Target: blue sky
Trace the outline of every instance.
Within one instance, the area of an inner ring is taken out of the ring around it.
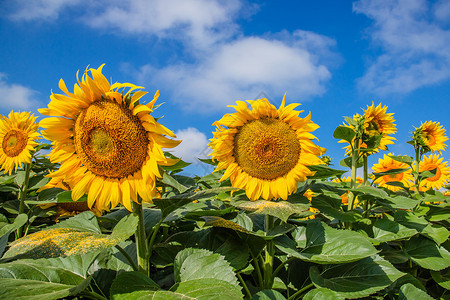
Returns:
[[[343,122],[343,117],[359,113],[373,102],[388,105],[388,112],[394,112],[398,131],[395,137],[399,141],[388,149],[398,155],[413,155],[412,147],[406,143],[414,126],[429,120],[440,122],[446,129],[450,128],[449,108],[450,100],[450,1],[401,0],[315,1],[175,0],[100,0],[91,2],[79,0],[2,0],[0,4],[0,32],[2,40],[0,47],[0,114],[7,114],[12,110],[31,111],[39,115],[37,108],[47,106],[51,89],[59,94],[58,81],[62,77],[68,86],[74,86],[76,70],[83,71],[89,65],[96,68],[105,62],[104,74],[114,82],[130,82],[144,86],[151,94],[160,89],[160,101],[165,103],[154,114],[165,117],[160,121],[184,140],[175,153],[194,164],[185,171],[191,174],[203,174],[209,170],[195,161],[195,157],[204,156],[208,152],[206,144],[212,136],[213,122],[232,109],[225,107],[236,101],[266,97],[278,108],[285,91],[289,102],[302,102],[303,116],[311,112],[313,121],[321,127],[315,132],[320,146],[325,147],[337,167],[345,152],[332,136],[333,130]],[[377,162],[379,155],[370,158],[372,163]]]

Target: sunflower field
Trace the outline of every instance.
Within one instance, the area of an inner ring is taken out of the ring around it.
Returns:
[[[415,125],[409,143],[415,157],[390,153],[387,147],[395,142],[396,126],[394,116],[385,106],[373,104],[351,117],[346,117],[331,135],[345,148],[345,156],[335,167],[315,137],[314,132],[319,126],[294,103],[286,105],[285,98],[278,109],[266,99],[239,101],[231,107],[235,110],[213,123],[210,158],[201,161],[214,167],[214,172],[204,176],[186,176],[182,171],[189,164],[168,152],[181,142],[155,115],[159,93],[147,100],[144,88],[130,83],[110,83],[100,68],[85,71],[70,91],[60,79],[59,88],[64,94],[51,93],[48,107],[39,109],[40,119],[28,112],[12,112],[0,120],[0,299],[195,299],[208,300],[260,299],[450,299],[449,185],[450,169],[443,156],[448,138],[445,130],[436,120]],[[376,153],[384,155],[376,164],[368,166],[368,157]]]

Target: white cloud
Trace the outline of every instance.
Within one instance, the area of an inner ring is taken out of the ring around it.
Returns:
[[[197,46],[204,47],[226,36],[228,32],[234,29],[233,19],[241,7],[240,1],[236,0],[229,0],[225,1],[215,0],[129,0],[125,1],[121,0],[108,1],[107,5],[100,5],[83,19],[90,26],[97,28],[104,28],[117,30],[123,33],[138,34],[154,34],[160,37],[166,37],[179,39],[183,40],[187,39]]]
[[[450,78],[450,31],[442,24],[441,19],[449,14],[449,8],[442,2],[436,3],[434,7],[424,0],[398,0],[394,1],[388,0],[361,0],[354,3],[353,8],[355,12],[364,14],[375,21],[373,26],[369,29],[374,45],[381,47],[383,53],[371,63],[363,77],[358,80],[359,87],[381,95],[392,93],[407,93],[424,86],[440,83]]]
[[[180,158],[184,161],[196,164],[199,163],[198,158],[206,158],[209,153],[211,152],[207,145],[209,141],[208,140],[205,134],[201,132],[198,129],[191,127],[179,130],[175,133],[178,139],[183,140],[177,147],[170,150],[172,154]]]
[[[262,92],[268,95],[283,95],[286,91],[291,99],[295,98],[304,100],[310,96],[322,94],[325,90],[325,83],[332,77],[326,65],[320,64],[318,54],[328,51],[334,44],[334,40],[318,35],[302,31],[298,31],[290,35],[283,33],[283,39],[252,37],[243,37],[232,42],[218,44],[209,51],[198,57],[196,64],[176,64],[160,69],[155,68],[150,65],[142,66],[139,71],[141,82],[152,82],[154,86],[164,87],[173,92],[172,98],[186,109],[200,111],[222,110],[225,105],[233,103],[237,100],[253,99]],[[306,46],[314,47],[317,52],[310,51]]]
[[[65,9],[72,6],[82,3],[82,0],[16,0],[12,1],[7,1],[9,9],[15,10],[8,16],[13,20],[18,21],[33,21],[37,20],[44,21],[52,21],[58,18],[59,14]]]
[[[37,92],[33,90],[21,85],[17,84],[11,84],[6,81],[6,75],[0,72],[0,96],[1,94],[3,99],[0,103],[0,108],[18,110],[29,110],[36,107],[38,103],[34,97]]]

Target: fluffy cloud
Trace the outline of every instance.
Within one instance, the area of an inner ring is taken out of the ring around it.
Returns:
[[[6,75],[1,73],[0,74],[0,93],[3,99],[0,103],[0,108],[6,109],[21,110],[29,110],[36,107],[38,103],[34,98],[36,93],[35,91],[24,86],[17,84],[11,84],[6,81]]]
[[[189,162],[194,164],[198,164],[199,162],[198,158],[206,158],[210,151],[207,145],[209,141],[208,140],[205,134],[201,132],[198,129],[191,127],[179,130],[175,133],[178,139],[183,140],[177,147],[170,150],[171,153],[178,157],[182,158],[184,161]]]
[[[439,83],[450,78],[450,30],[444,25],[450,13],[449,3],[437,2],[434,6],[423,0],[398,0],[394,1],[388,0],[361,0],[354,3],[353,8],[355,12],[364,14],[375,21],[369,31],[375,46],[381,47],[382,53],[369,66],[365,74],[358,82],[360,88],[382,95],[393,93],[406,93],[425,86]]]
[[[310,96],[322,94],[325,90],[325,83],[330,79],[331,74],[327,67],[319,62],[319,54],[329,52],[330,47],[334,46],[334,40],[310,32],[298,31],[290,35],[286,33],[277,38],[243,37],[234,41],[218,44],[209,51],[198,57],[195,64],[177,64],[159,69],[149,65],[144,66],[135,72],[140,74],[139,80],[143,82],[152,82],[154,86],[166,88],[174,93],[172,98],[185,108],[189,110],[204,111],[221,110],[226,105],[238,100],[253,99],[261,93],[277,96],[287,92],[290,98],[299,98],[303,100]],[[308,47],[313,47],[315,52],[311,51]]]

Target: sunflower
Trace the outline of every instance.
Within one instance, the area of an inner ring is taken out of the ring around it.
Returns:
[[[102,73],[103,65],[96,69],[86,70],[80,82],[77,71],[77,83],[74,87],[74,93],[69,92],[63,80],[59,81],[59,87],[66,95],[52,93],[48,108],[38,110],[45,115],[52,116],[41,121],[41,126],[46,129],[42,131],[43,136],[52,142],[53,148],[50,154],[50,161],[62,163],[60,168],[48,176],[55,177],[63,176],[68,183],[72,185],[72,198],[75,202],[86,193],[88,194],[88,205],[91,209],[93,205],[100,211],[109,210],[120,203],[131,211],[131,201],[139,202],[138,195],[146,202],[150,202],[157,193],[155,186],[156,177],[163,177],[159,165],[169,165],[178,161],[165,157],[162,148],[173,148],[181,142],[165,136],[175,137],[174,133],[157,122],[150,114],[159,95],[158,90],[152,101],[145,105],[139,104],[139,100],[147,93],[142,88],[130,83],[116,83],[111,85]]]
[[[444,143],[449,139],[445,134],[445,129],[441,126],[439,122],[426,121],[428,122],[422,123],[420,127],[415,129],[414,133],[414,137],[417,137],[418,141],[417,142],[424,147],[428,148],[431,152],[438,152],[442,155],[441,151],[445,151],[447,145]]]
[[[334,182],[339,183],[342,182],[346,182],[350,183],[351,182],[351,178],[350,176],[348,177],[336,178],[331,181]],[[345,205],[348,205],[348,193],[350,192],[343,193],[345,194],[340,195],[342,203]],[[362,184],[364,179],[359,176],[357,176],[356,181],[357,183]],[[356,205],[358,202],[359,204],[358,196],[356,196],[354,201],[354,205]]]
[[[381,176],[374,180],[374,184],[375,183],[392,191],[397,191],[402,189],[400,186],[389,185],[389,182],[401,182],[404,186],[408,188],[413,185],[414,179],[411,173],[410,167],[405,163],[393,160],[390,156],[394,154],[389,154],[389,156],[385,155],[384,155],[383,159],[379,158],[378,164],[374,164],[372,168],[373,172],[378,173],[385,172],[396,169],[408,169],[405,171],[400,173],[394,174],[385,175]]]
[[[39,124],[35,122],[37,118],[33,114],[26,112],[15,112],[11,111],[8,118],[1,116],[0,123],[0,160],[1,168],[11,175],[13,170],[17,171],[18,168],[24,163],[31,163],[31,153],[38,144],[35,140],[39,140],[39,134],[37,131]]]
[[[251,110],[244,101],[237,101],[235,106],[236,112],[224,115],[221,119],[213,124],[217,127],[214,136],[209,145],[212,149],[211,157],[219,162],[215,171],[226,170],[221,180],[230,179],[232,186],[245,189],[248,198],[255,201],[261,197],[266,200],[277,198],[287,199],[288,195],[296,191],[298,181],[306,181],[306,177],[315,174],[306,167],[309,165],[324,164],[320,157],[326,150],[313,143],[314,136],[310,133],[319,127],[310,120],[310,114],[304,118],[297,116],[301,112],[293,109],[301,104],[291,104],[285,107],[285,95],[278,111],[267,99],[248,100]]]
[[[443,158],[441,158],[436,154],[430,154],[428,157],[424,156],[422,160],[419,164],[419,172],[430,171],[435,172],[434,176],[421,180],[419,187],[420,191],[422,187],[424,190],[433,189],[438,189],[442,188],[449,183],[450,179],[450,167],[447,166],[447,162],[443,162]]]
[[[371,106],[367,106],[363,116],[357,114],[353,117],[354,121],[364,117],[363,134],[362,132],[363,140],[364,141],[360,141],[359,147],[363,149],[368,147],[364,140],[369,138],[381,135],[381,139],[379,144],[376,149],[372,152],[367,152],[366,155],[369,155],[380,150],[387,150],[387,145],[394,143],[395,138],[389,135],[391,134],[395,134],[397,130],[396,127],[395,120],[393,117],[393,113],[387,113],[387,106],[381,107],[380,103],[376,108],[373,102]],[[351,145],[347,145],[344,149],[346,148],[345,155],[351,155]],[[344,126],[349,127],[355,129],[354,126],[350,125],[344,123]],[[348,143],[347,141],[341,140],[340,143]]]

